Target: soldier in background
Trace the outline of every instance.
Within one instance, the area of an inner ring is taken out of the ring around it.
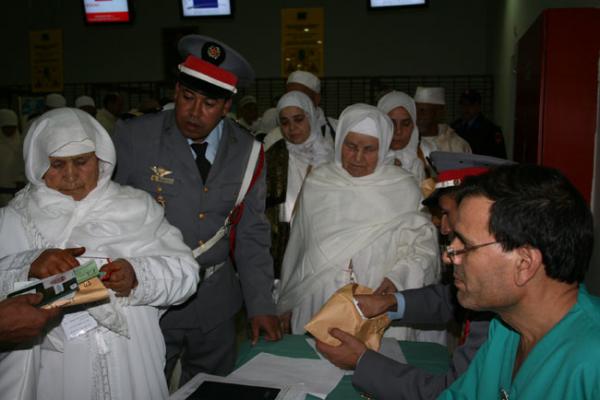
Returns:
[[[506,158],[506,151],[503,134],[500,128],[482,114],[481,109],[481,96],[476,90],[467,90],[460,96],[460,104],[462,111],[462,116],[451,124],[456,133],[468,142],[474,154],[486,155],[501,158]]]

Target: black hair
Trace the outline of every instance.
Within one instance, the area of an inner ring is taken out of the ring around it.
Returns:
[[[547,276],[562,282],[571,283],[583,281],[588,268],[593,248],[593,218],[589,207],[582,196],[563,174],[556,169],[532,165],[519,164],[498,167],[483,175],[468,177],[457,193],[458,204],[465,198],[475,196],[483,196],[494,202],[490,210],[489,230],[506,252],[523,246],[530,246],[537,249],[541,252]]]
[[[103,101],[103,106],[104,108],[108,108],[108,105],[117,102],[120,97],[121,96],[117,93],[113,92],[114,93],[109,93],[104,96]]]

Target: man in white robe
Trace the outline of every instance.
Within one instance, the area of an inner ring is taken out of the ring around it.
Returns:
[[[290,320],[292,334],[304,333],[304,326],[336,290],[348,283],[355,282],[376,289],[378,293],[419,287],[436,281],[439,273],[437,234],[428,217],[419,212],[421,197],[417,183],[411,174],[394,165],[386,165],[384,161],[388,155],[393,129],[391,120],[375,107],[364,104],[357,104],[347,108],[340,116],[335,143],[335,161],[314,169],[306,180],[298,203],[298,207],[283,264],[281,294],[277,307],[284,325]],[[416,340],[416,332],[410,328],[400,328],[393,335],[401,339]]]
[[[237,116],[237,121],[239,124],[253,133],[257,133],[257,128],[260,123],[260,117],[258,113],[258,106],[257,101],[255,97],[250,95],[245,96],[238,102]]]
[[[324,136],[320,129],[317,112],[310,98],[302,92],[296,91],[291,91],[282,96],[277,105],[278,116],[283,136],[286,140],[279,141],[266,152],[267,172],[267,203],[266,214],[270,221],[272,244],[271,248],[276,274],[280,270],[289,235],[290,224],[295,210],[296,201],[306,178],[312,169],[333,160],[333,141],[328,135]]]
[[[103,100],[103,108],[97,110],[96,116],[95,116],[98,121],[106,130],[111,136],[114,132],[116,123],[120,115],[124,109],[124,104],[122,96],[118,93],[108,93]]]
[[[443,122],[446,110],[445,91],[443,87],[418,87],[416,91],[414,99],[417,107],[417,122],[421,138],[421,145],[426,157],[433,151],[441,151],[473,153],[468,143],[463,139],[447,124]]]
[[[180,232],[166,221],[162,208],[146,193],[111,181],[116,155],[112,140],[98,122],[82,110],[64,108],[45,113],[34,122],[24,142],[26,174],[30,183],[4,208],[0,209],[0,297],[12,290],[15,282],[44,278],[71,269],[88,258],[108,263],[101,268],[108,274],[103,283],[109,290],[109,300],[78,308],[65,308],[63,318],[39,340],[12,352],[3,354],[0,363],[0,392],[5,399],[167,399],[168,393],[163,370],[165,362],[165,345],[159,326],[159,316],[168,306],[184,302],[195,290],[199,280],[198,267]],[[78,336],[67,338],[70,331],[65,321],[76,317],[81,324],[95,327]]]

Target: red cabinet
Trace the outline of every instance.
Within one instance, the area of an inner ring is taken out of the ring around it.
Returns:
[[[515,161],[539,164],[559,169],[571,180],[589,202],[591,193],[593,173],[594,140],[597,118],[597,96],[600,48],[600,9],[580,8],[576,9],[549,9],[544,11],[518,42],[514,154]]]

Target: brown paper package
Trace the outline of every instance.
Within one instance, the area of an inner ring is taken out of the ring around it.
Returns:
[[[385,314],[369,319],[363,319],[356,308],[353,302],[353,298],[354,294],[372,294],[373,290],[367,287],[355,284],[348,284],[335,292],[332,296],[324,305],[318,313],[314,315],[311,321],[306,324],[304,328],[319,340],[333,346],[337,346],[341,344],[339,340],[333,337],[328,333],[331,328],[338,328],[357,337],[360,340],[370,349],[378,351],[380,347],[382,337],[385,330],[391,321]]]

